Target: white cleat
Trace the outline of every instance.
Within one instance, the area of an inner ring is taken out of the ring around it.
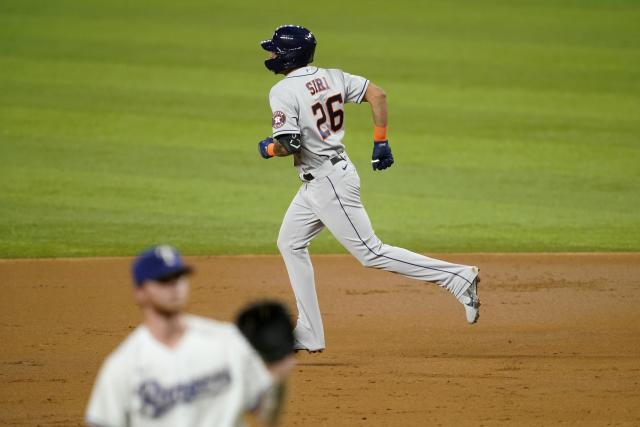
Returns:
[[[466,315],[467,322],[470,324],[476,323],[479,317],[479,309],[481,304],[478,295],[478,283],[480,282],[479,271],[477,267],[473,267],[476,272],[476,277],[473,281],[471,285],[467,290],[463,296],[462,302],[464,306]]]
[[[310,335],[306,328],[297,326],[294,330],[294,334],[295,340],[293,349],[296,354],[301,351],[305,351],[309,353],[320,353],[324,351],[324,346],[312,346],[303,344],[303,342],[307,342],[314,341],[310,337]]]
[[[296,338],[294,345],[294,352],[297,353],[301,351],[305,351],[311,354],[318,353],[322,353],[324,350],[324,348],[310,349],[301,344]]]

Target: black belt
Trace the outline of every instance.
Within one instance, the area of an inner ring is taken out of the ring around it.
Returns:
[[[341,161],[345,160],[344,158],[337,156],[329,159],[332,165],[334,165],[340,162]],[[310,181],[314,179],[314,176],[310,173],[306,173],[302,175],[303,179],[307,181]]]
[[[334,157],[330,159],[331,164],[334,165],[340,162],[341,161],[345,160],[344,158],[340,157]]]

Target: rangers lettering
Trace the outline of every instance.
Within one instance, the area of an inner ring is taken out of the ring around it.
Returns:
[[[225,391],[231,383],[231,375],[229,369],[225,368],[224,370],[194,380],[185,384],[178,384],[172,387],[162,387],[160,383],[156,380],[148,380],[142,383],[137,390],[142,403],[140,412],[143,416],[153,418],[159,418],[179,403],[189,403],[201,396],[215,396]]]

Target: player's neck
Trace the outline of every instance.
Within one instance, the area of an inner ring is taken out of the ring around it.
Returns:
[[[305,68],[303,67],[296,67],[298,68],[294,68],[292,69],[286,70],[283,72],[284,76],[288,76],[291,73],[302,68]]]
[[[144,318],[143,322],[155,339],[167,347],[173,348],[178,345],[186,330],[186,322],[183,313],[166,313],[160,312],[151,308],[148,308],[143,311]]]

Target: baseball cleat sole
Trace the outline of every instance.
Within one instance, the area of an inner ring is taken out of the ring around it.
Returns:
[[[305,351],[310,354],[318,354],[323,352],[324,350],[325,349],[312,350],[306,349],[302,349],[294,349],[294,351],[296,354],[302,351]]]

